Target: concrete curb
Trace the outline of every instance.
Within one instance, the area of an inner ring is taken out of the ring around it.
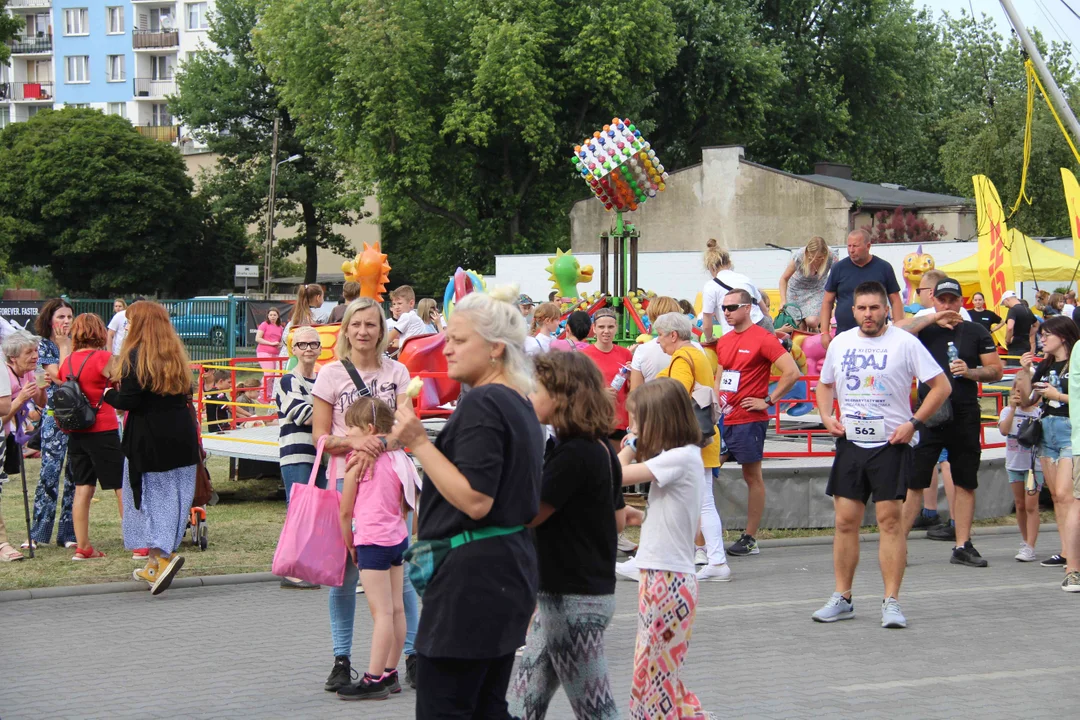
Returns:
[[[36,599],[61,598],[131,592],[146,592],[149,586],[143,582],[130,581],[95,584],[0,591],[0,603],[12,601]],[[172,583],[170,589],[179,589],[277,581],[280,578],[269,572],[248,573],[178,578]]]
[[[144,592],[149,588],[145,583],[130,581],[95,584],[0,591],[0,603],[23,600],[73,597],[131,592]],[[180,589],[278,581],[279,577],[269,572],[248,573],[178,578],[170,587]],[[833,536],[819,536],[761,540],[757,543],[764,548],[832,545]],[[973,536],[1020,534],[1017,526],[973,527]],[[876,542],[880,536],[875,533],[860,534],[862,542]],[[1040,524],[1040,532],[1056,531],[1056,524]],[[913,531],[908,539],[925,539],[926,531]]]

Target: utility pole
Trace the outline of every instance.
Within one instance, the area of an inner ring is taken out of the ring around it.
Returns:
[[[1054,106],[1072,135],[1074,143],[1080,145],[1080,124],[1061,91],[1048,70],[1036,45],[1033,41],[1011,0],[999,0],[1019,38],[1024,49],[1030,58],[1049,96],[1049,100]]]
[[[264,268],[264,300],[270,300],[271,270],[271,261],[274,236],[274,221],[277,169],[278,139],[280,117],[275,116],[272,137],[272,150],[270,162],[270,179],[269,198],[267,216],[267,235]]]

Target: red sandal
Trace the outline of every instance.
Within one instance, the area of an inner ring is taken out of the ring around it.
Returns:
[[[75,554],[72,558],[73,561],[77,561],[93,559],[98,559],[106,557],[105,553],[95,550],[92,546],[86,550],[80,549],[76,550]]]

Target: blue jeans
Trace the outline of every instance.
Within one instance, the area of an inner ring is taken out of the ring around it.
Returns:
[[[344,579],[341,587],[331,587],[329,591],[329,608],[332,644],[334,656],[351,656],[356,604],[356,590],[359,579],[359,572],[356,565],[347,558]],[[410,581],[406,563],[403,588],[403,597],[407,628],[404,649],[404,655],[412,655],[416,652],[413,647],[419,620],[419,599]],[[409,513],[406,521],[410,534],[409,539],[411,543],[413,514]],[[344,484],[339,479],[339,488]]]
[[[280,465],[280,471],[285,489],[287,504],[291,495],[291,487],[295,484],[308,484],[313,465],[310,463],[299,463],[297,464]],[[316,478],[316,486],[322,489],[326,489],[327,485],[327,480],[324,467],[320,466],[319,473]]]

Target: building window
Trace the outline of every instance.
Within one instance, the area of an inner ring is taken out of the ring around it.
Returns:
[[[30,82],[53,82],[52,64],[52,60],[37,60],[32,64],[27,62],[27,80]]]
[[[9,108],[5,107],[0,109],[0,130],[5,128],[11,123],[10,116],[10,112]]]
[[[107,108],[107,115],[114,115],[122,117],[126,119],[127,117],[127,104],[122,102],[120,103],[108,103]]]
[[[151,8],[149,16],[149,28],[145,27],[145,16],[140,17],[140,25],[141,29],[148,29],[152,32],[171,32],[174,28],[171,14],[172,10],[168,8]]]
[[[107,55],[107,78],[108,82],[122,82],[126,79],[125,66],[125,55]]]
[[[88,22],[88,9],[84,8],[64,9],[65,25],[65,35],[86,35],[89,33]]]
[[[27,119],[34,117],[42,108],[42,106],[32,105],[27,107]]]
[[[169,126],[173,125],[172,115],[169,112],[167,104],[155,104],[152,105],[152,125],[157,126]]]
[[[152,71],[151,80],[169,80],[173,79],[174,73],[174,57],[170,55],[165,56],[151,56]]]
[[[205,2],[191,3],[187,4],[187,13],[188,19],[187,30],[200,30],[208,28],[207,8],[208,4]]]
[[[66,83],[85,83],[89,82],[88,62],[90,56],[66,56]]]
[[[90,109],[91,105],[88,103],[65,103],[65,107],[79,109]]]
[[[107,7],[107,34],[122,34],[125,32],[124,23],[124,8],[121,6],[116,6],[112,7]]]

